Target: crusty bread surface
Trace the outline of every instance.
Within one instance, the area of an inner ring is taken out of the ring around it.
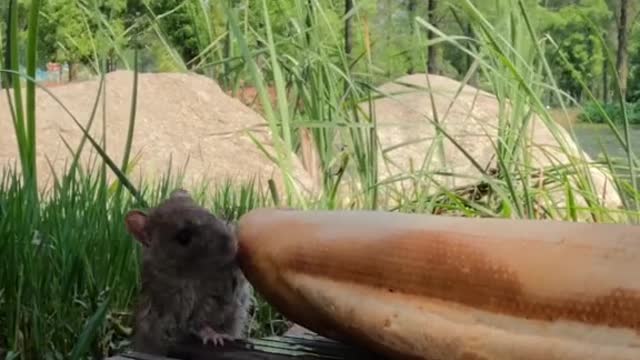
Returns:
[[[487,360],[500,359],[576,360],[581,359],[640,360],[640,226],[496,219],[479,219],[367,211],[308,211],[257,209],[243,216],[238,224],[239,260],[245,275],[258,291],[287,318],[322,335],[364,346],[397,359]]]

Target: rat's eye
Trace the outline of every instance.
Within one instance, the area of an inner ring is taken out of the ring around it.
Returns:
[[[219,235],[217,241],[217,245],[220,251],[227,251],[231,248],[233,239],[229,234],[224,233]]]
[[[185,229],[182,229],[176,234],[175,239],[179,244],[183,246],[187,246],[191,241],[193,235],[191,229],[187,228],[183,228]]]

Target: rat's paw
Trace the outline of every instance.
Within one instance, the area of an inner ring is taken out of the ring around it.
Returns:
[[[236,339],[230,335],[217,332],[210,327],[206,326],[197,333],[202,340],[205,346],[209,341],[215,346],[223,346],[225,341],[233,341]]]

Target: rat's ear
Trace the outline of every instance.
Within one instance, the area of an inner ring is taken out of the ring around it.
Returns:
[[[145,246],[149,246],[150,243],[150,239],[146,231],[147,219],[148,221],[147,215],[143,212],[139,210],[133,210],[128,212],[125,218],[125,222],[128,232],[138,241]]]

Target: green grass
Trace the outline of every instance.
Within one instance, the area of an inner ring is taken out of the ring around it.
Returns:
[[[286,181],[283,195],[252,184],[211,184],[191,189],[198,199],[224,218],[236,219],[252,208],[280,203],[301,208],[345,208],[452,214],[475,217],[550,218],[572,221],[583,219],[598,222],[637,222],[639,196],[636,183],[637,160],[630,147],[628,112],[622,111],[623,121],[608,123],[628,155],[623,162],[610,160],[590,164],[577,153],[570,156],[570,163],[545,168],[544,188],[540,188],[539,172],[531,167],[528,137],[522,131],[536,114],[560,140],[562,154],[572,154],[541,99],[551,94],[565,109],[575,105],[554,83],[540,37],[520,0],[498,0],[499,14],[483,14],[468,0],[451,9],[469,18],[478,37],[473,40],[438,32],[437,42],[458,48],[475,60],[461,81],[465,85],[476,71],[481,75],[482,87],[496,94],[500,105],[496,172],[488,170],[468,155],[481,174],[473,188],[451,189],[439,181],[445,177],[463,177],[435,164],[438,157],[446,159],[442,144],[447,140],[459,146],[440,124],[444,113],[431,120],[439,136],[412,173],[400,178],[383,178],[378,164],[389,165],[378,143],[375,114],[368,111],[377,97],[393,95],[376,93],[374,86],[386,77],[377,64],[391,60],[374,58],[375,51],[364,41],[349,58],[342,49],[341,32],[336,26],[336,8],[318,1],[295,2],[287,34],[275,32],[266,0],[259,1],[259,27],[250,21],[245,10],[216,4],[226,12],[223,26],[207,12],[205,1],[190,1],[192,24],[200,29],[200,53],[196,59],[179,59],[158,24],[166,14],[153,15],[145,39],[155,39],[154,53],[160,44],[179,70],[190,66],[233,90],[243,80],[257,87],[266,122],[276,139],[275,153],[269,154]],[[180,175],[167,171],[162,178],[134,184],[127,179],[130,163],[115,164],[104,147],[106,139],[85,138],[80,146],[70,148],[74,159],[89,147],[99,152],[90,168],[74,160],[49,191],[40,192],[35,175],[35,122],[38,118],[32,84],[36,47],[34,26],[28,26],[28,43],[18,44],[16,10],[7,20],[9,32],[0,34],[8,42],[1,65],[5,96],[9,96],[20,154],[19,163],[2,171],[0,188],[0,305],[0,348],[8,349],[7,359],[82,359],[124,349],[131,321],[130,311],[138,286],[138,247],[125,232],[123,216],[130,208],[154,204],[180,183]],[[322,192],[314,197],[298,191],[293,182],[290,159],[305,146],[317,153]],[[601,166],[613,172],[617,190],[625,196],[624,208],[617,212],[601,206],[587,166]],[[283,331],[284,321],[267,303],[258,302],[252,334],[259,336]],[[136,139],[130,136],[135,125],[137,96],[133,96],[126,154]],[[86,127],[77,120],[86,114],[70,114],[76,125],[85,130],[93,125],[95,111]],[[565,193],[566,205],[556,204],[550,191]],[[267,87],[273,85],[278,96],[274,107],[269,101]],[[314,143],[308,145],[299,139],[301,131],[308,130]],[[114,187],[106,182],[107,171],[121,179]],[[425,30],[431,27],[424,19],[416,19],[416,29]],[[423,31],[416,31],[414,44],[426,44]],[[97,53],[91,62],[99,71],[104,61]],[[27,74],[18,74],[20,61],[27,63]],[[102,88],[95,101],[95,108],[103,105]],[[31,8],[29,25],[34,23],[37,8]],[[261,49],[251,48],[257,38],[265,46]],[[27,59],[19,59],[20,47],[26,48]],[[138,52],[129,63],[137,70]],[[399,180],[409,180],[409,186],[398,187]],[[27,89],[20,87],[20,79],[27,80]],[[100,31],[111,34],[106,23]],[[485,195],[476,199],[478,189]],[[586,200],[581,208],[578,198]]]
[[[0,186],[0,233],[3,239],[0,249],[3,261],[0,267],[0,322],[3,326],[1,347],[18,351],[21,358],[36,359],[77,359],[86,353],[105,354],[126,344],[127,329],[131,324],[129,311],[138,286],[138,247],[126,232],[123,223],[124,214],[130,209],[138,206],[134,198],[128,194],[118,197],[117,192],[106,192],[99,176],[79,176],[42,195],[42,203],[37,205],[15,173],[6,170]],[[254,192],[251,183],[244,186],[224,184],[213,189],[203,186],[193,190],[195,198],[221,216],[234,220],[253,207],[269,205],[268,195]],[[150,204],[155,204],[180,183],[166,179],[142,189],[141,193]],[[263,334],[279,323],[261,303],[256,315],[260,327],[253,329],[254,333]]]

